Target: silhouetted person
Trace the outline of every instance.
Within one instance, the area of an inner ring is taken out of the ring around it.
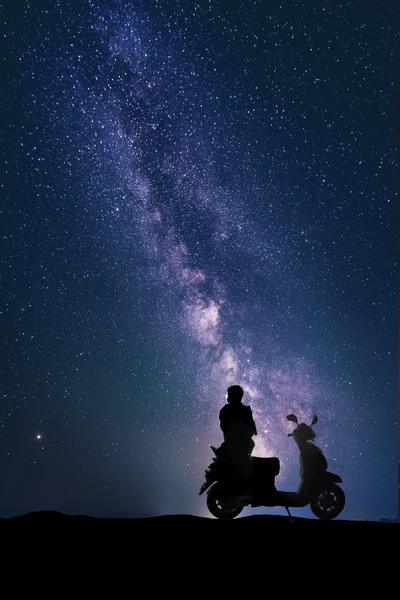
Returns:
[[[244,477],[253,477],[253,462],[251,456],[255,444],[252,438],[257,435],[257,431],[250,406],[246,406],[242,404],[243,390],[241,386],[237,385],[233,385],[228,388],[227,393],[227,404],[221,409],[219,414],[220,424],[224,437],[224,442],[221,447],[228,456],[237,466]]]

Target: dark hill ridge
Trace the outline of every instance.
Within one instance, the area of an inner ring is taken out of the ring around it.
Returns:
[[[291,525],[289,517],[285,515],[253,515],[227,520],[221,520],[211,517],[205,517],[195,516],[187,514],[165,515],[131,518],[126,517],[118,518],[110,518],[96,517],[80,514],[71,515],[55,511],[45,510],[32,512],[17,516],[5,518],[0,517],[0,523],[11,522],[15,522],[19,520],[29,521],[33,522],[37,520],[47,519],[63,521],[74,521],[78,520],[83,521],[88,521],[116,523],[120,522],[140,524],[153,524],[162,522],[167,523],[183,519],[189,522],[228,523],[244,523],[248,524],[254,521],[264,521],[270,524],[275,523]],[[388,522],[393,523],[399,523],[393,519],[377,521],[356,520],[350,521],[338,518],[333,520],[327,521],[316,519],[311,519],[297,516],[293,518],[295,523],[299,523],[311,525],[321,524],[322,526],[337,527],[341,527],[347,524],[358,526],[358,524],[377,525]]]
[[[291,522],[288,516],[274,515],[253,515],[225,521],[211,518],[188,515],[170,515],[136,518],[99,518],[83,515],[68,515],[54,511],[41,511],[10,518],[0,518],[0,528],[3,533],[21,528],[32,531],[38,528],[66,533],[73,532],[96,532],[109,535],[117,535],[122,532],[128,532],[144,539],[151,535],[154,539],[172,535],[177,539],[209,539],[222,537],[234,539],[238,536],[251,537],[263,535],[276,536],[283,535],[291,537],[297,535],[300,530],[302,535],[307,533],[315,539],[319,537],[356,536],[373,535],[375,540],[394,539],[398,539],[400,522],[391,520],[381,521],[355,521],[339,520],[325,521],[296,517]]]
[[[384,519],[380,521],[346,520],[339,519],[328,521],[294,516],[291,523],[289,516],[273,515],[254,515],[227,520],[221,520],[210,517],[202,517],[185,514],[130,518],[108,518],[94,517],[81,514],[69,515],[56,511],[39,511],[8,518],[0,518],[0,527],[23,524],[27,526],[50,524],[63,527],[64,525],[73,526],[120,527],[131,527],[151,531],[182,528],[197,529],[202,531],[207,527],[207,532],[216,531],[220,528],[226,530],[257,529],[265,527],[280,528],[306,527],[318,531],[331,532],[342,531],[348,528],[352,531],[374,530],[377,535],[380,530],[386,530],[388,525],[400,525],[399,520],[389,519]]]

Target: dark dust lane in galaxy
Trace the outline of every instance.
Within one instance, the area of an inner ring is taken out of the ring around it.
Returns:
[[[348,500],[342,518],[375,520],[398,515],[397,282],[397,116],[396,9],[393,3],[349,2],[238,2],[208,1],[100,2],[59,0],[2,8],[5,54],[3,152],[2,346],[0,471],[3,484],[0,505],[3,516],[44,509],[108,516],[136,516],[185,513],[208,516],[204,497],[198,494],[211,453],[209,445],[221,443],[218,416],[228,385],[242,384],[258,425],[255,454],[281,458],[280,489],[298,489],[298,457],[285,416],[292,411],[307,422],[318,413],[317,442],[324,450],[331,470],[341,475]]]

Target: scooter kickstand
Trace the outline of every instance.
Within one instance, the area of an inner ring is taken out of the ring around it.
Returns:
[[[292,516],[290,512],[288,507],[286,505],[285,507],[288,513],[290,520],[291,523],[294,523],[295,521],[295,520]]]

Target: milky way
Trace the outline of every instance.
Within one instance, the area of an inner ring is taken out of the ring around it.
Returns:
[[[280,488],[297,489],[299,461],[285,416],[293,412],[308,423],[318,413],[317,440],[326,453],[330,468],[342,476],[348,500],[344,517],[377,519],[397,514],[397,360],[396,103],[396,9],[355,1],[343,4],[296,2],[281,8],[279,3],[171,2],[110,2],[54,2],[5,14],[8,63],[7,133],[15,148],[6,155],[6,172],[11,182],[7,200],[7,247],[4,255],[7,329],[3,427],[6,433],[1,460],[10,491],[3,510],[10,512],[46,508],[111,516],[173,513],[208,514],[198,492],[211,455],[209,445],[221,442],[218,418],[228,385],[242,384],[258,425],[255,455],[281,457]],[[22,463],[31,489],[41,480],[43,490],[25,501],[14,475]],[[18,18],[26,28],[18,41]],[[21,106],[21,121],[12,111]]]

